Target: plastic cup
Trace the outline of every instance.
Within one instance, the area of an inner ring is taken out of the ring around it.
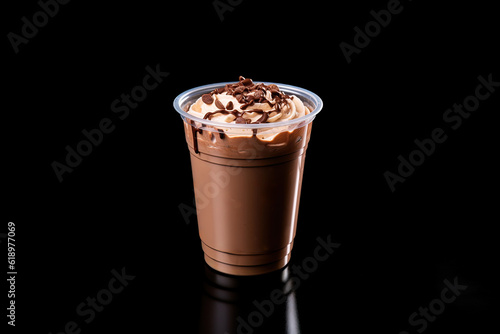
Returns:
[[[201,119],[186,112],[191,104],[204,94],[233,82],[225,82],[197,87],[182,93],[174,100],[174,107],[183,119],[186,140],[190,153],[199,231],[206,263],[219,272],[235,275],[257,275],[281,269],[289,262],[296,230],[305,155],[311,133],[312,121],[322,108],[322,101],[316,94],[301,88],[284,84],[275,83],[285,94],[298,96],[311,112],[303,117],[281,122],[254,124],[230,124]]]

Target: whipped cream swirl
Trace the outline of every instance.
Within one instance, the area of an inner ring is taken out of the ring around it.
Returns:
[[[200,118],[223,123],[255,124],[281,122],[291,120],[308,114],[310,111],[297,96],[291,95],[290,96],[280,91],[278,86],[274,84],[266,85],[263,83],[254,84],[252,80],[239,76],[239,82],[232,84],[228,84],[224,87],[216,89],[209,93],[202,96],[193,104],[189,108],[188,113]]]

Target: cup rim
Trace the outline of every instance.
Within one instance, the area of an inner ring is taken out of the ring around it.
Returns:
[[[215,89],[223,87],[227,84],[233,84],[238,82],[220,82],[196,87],[185,91],[180,94],[174,99],[173,104],[175,110],[179,113],[183,120],[187,118],[195,122],[200,123],[204,126],[218,127],[240,129],[267,129],[280,127],[284,127],[300,123],[305,125],[311,122],[322,109],[324,103],[318,95],[306,89],[291,85],[271,82],[262,82],[267,85],[275,84],[284,92],[289,95],[295,95],[299,97],[306,106],[313,109],[310,113],[301,117],[282,122],[251,124],[243,124],[219,122],[203,119],[190,114],[181,108],[188,100],[197,99],[202,95]]]

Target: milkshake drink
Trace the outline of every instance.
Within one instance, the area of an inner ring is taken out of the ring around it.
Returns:
[[[257,275],[280,269],[286,265],[290,258],[296,230],[305,154],[311,133],[312,121],[322,107],[322,101],[316,94],[301,88],[282,84],[266,83],[255,83],[250,79],[240,77],[238,82],[216,84],[198,87],[180,94],[174,101],[174,106],[183,119],[186,139],[190,153],[195,193],[199,232],[207,264],[218,271],[234,275]]]

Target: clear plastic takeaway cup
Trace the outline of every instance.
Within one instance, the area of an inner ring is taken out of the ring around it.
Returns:
[[[307,90],[290,85],[275,83],[284,94],[297,96],[311,112],[307,115],[283,122],[252,124],[233,124],[216,122],[196,117],[188,113],[189,107],[204,94],[234,82],[224,82],[197,87],[182,93],[174,100],[174,107],[183,119],[186,139],[190,153],[199,231],[206,263],[220,272],[235,275],[257,275],[277,270],[285,266],[290,259],[296,230],[305,155],[311,132],[312,122],[323,106],[322,100],[315,94]]]

